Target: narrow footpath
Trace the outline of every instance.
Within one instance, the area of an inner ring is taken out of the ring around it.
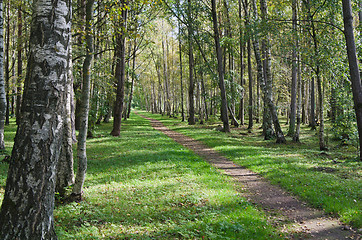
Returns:
[[[266,180],[257,174],[236,164],[224,157],[214,150],[200,142],[175,131],[171,130],[163,125],[160,121],[141,115],[144,118],[149,120],[153,128],[162,132],[177,142],[188,148],[224,173],[232,177],[242,187],[244,196],[252,203],[255,204],[265,210],[271,218],[271,223],[290,235],[292,239],[335,240],[349,239],[362,240],[361,235],[350,229],[350,227],[342,225],[338,220],[330,217],[318,210],[308,207],[307,204],[299,200],[279,187],[271,184]]]

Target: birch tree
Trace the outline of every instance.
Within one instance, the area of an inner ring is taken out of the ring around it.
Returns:
[[[71,26],[71,0],[35,0],[33,4],[33,17],[29,47],[30,51],[21,112],[22,118],[20,119],[11,158],[6,185],[4,198],[0,213],[0,239],[4,240],[11,239],[57,239],[54,229],[54,219],[53,214],[54,202],[55,180],[57,165],[63,138],[63,132],[66,98],[66,87],[68,75]]]

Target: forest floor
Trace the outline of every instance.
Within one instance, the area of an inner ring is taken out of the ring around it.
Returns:
[[[290,239],[326,239],[330,240],[349,239],[360,239],[362,234],[352,231],[350,227],[342,224],[339,220],[335,219],[321,211],[310,207],[304,202],[277,186],[272,184],[258,174],[239,165],[221,155],[216,151],[202,143],[189,137],[165,127],[161,121],[140,115],[149,120],[154,128],[162,132],[179,143],[188,148],[220,170],[224,173],[232,177],[240,186],[245,197],[250,201],[268,212],[271,221],[273,225],[278,227],[282,232],[286,232]]]
[[[165,134],[153,128],[150,121],[134,114],[126,121],[122,122],[121,137],[110,137],[112,122],[97,125],[94,130],[94,137],[87,140],[88,169],[84,190],[84,202],[64,204],[58,201],[54,213],[56,231],[59,239],[221,239],[274,239],[305,239],[310,234],[309,227],[298,227],[303,220],[296,217],[298,226],[292,221],[279,212],[265,209],[265,205],[257,198],[253,200],[246,190],[247,182],[239,182],[232,177],[219,172],[238,172],[247,168],[256,173],[244,172],[249,177],[248,184],[260,183],[259,175],[267,178],[273,185],[277,185],[306,202],[308,206],[312,206],[321,210],[346,224],[342,226],[344,233],[352,233],[352,238],[358,239],[357,233],[362,227],[362,219],[361,215],[362,203],[361,163],[355,160],[356,149],[352,146],[341,147],[330,140],[329,145],[331,151],[321,154],[318,148],[315,132],[303,127],[300,145],[289,142],[284,145],[278,145],[271,141],[264,141],[256,127],[250,133],[243,127],[232,129],[232,133],[226,134],[216,130],[219,121],[211,119],[204,125],[189,126],[178,119],[140,111],[139,113],[162,122],[166,127],[203,143],[209,151],[216,151],[222,156],[222,170],[218,170],[194,152],[173,140]],[[16,130],[15,122],[12,118],[10,124],[5,130],[6,155],[10,154]],[[0,160],[0,204],[4,193],[8,164]]]

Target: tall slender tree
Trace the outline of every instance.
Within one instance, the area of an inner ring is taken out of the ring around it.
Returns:
[[[359,136],[359,142],[360,148],[359,146],[360,154],[359,158],[362,162],[362,88],[359,69],[358,64],[357,56],[353,30],[353,20],[352,9],[350,0],[342,0],[343,10],[344,31],[345,39],[346,39],[347,53],[349,65],[351,80],[352,89],[353,95],[354,106],[356,115],[358,132]]]
[[[113,128],[111,132],[111,136],[118,136],[120,135],[122,115],[123,110],[124,98],[125,73],[125,56],[126,48],[125,44],[127,24],[128,8],[127,3],[128,5],[128,0],[122,0],[120,8],[121,10],[121,18],[119,23],[116,23],[115,30],[115,37],[116,45],[115,54],[116,62],[115,75],[117,87],[116,90],[116,99],[114,103],[114,115]]]
[[[77,153],[78,165],[77,172],[74,185],[72,191],[72,195],[75,200],[82,200],[82,194],[83,186],[87,169],[87,163],[86,142],[88,127],[89,104],[90,98],[90,83],[91,73],[90,71],[93,58],[93,45],[92,26],[93,16],[94,0],[87,0],[86,5],[85,39],[86,43],[86,56],[83,65],[83,79],[82,94],[80,104],[80,127],[78,137]]]
[[[5,82],[3,70],[4,69],[3,65],[4,49],[3,26],[3,21],[4,23],[3,16],[3,2],[4,1],[0,0],[0,150],[4,150],[5,148],[4,136],[4,132],[6,113],[6,105],[7,107],[6,97]]]
[[[224,78],[224,73],[222,55],[222,50],[220,45],[219,32],[217,17],[216,8],[216,1],[212,0],[212,13],[213,29],[217,59],[217,64],[219,81],[218,82],[220,90],[221,98],[221,117],[223,124],[223,131],[226,132],[230,132],[230,128],[228,114],[228,107],[227,102],[225,85]]]

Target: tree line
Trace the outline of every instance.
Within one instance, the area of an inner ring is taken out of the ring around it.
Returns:
[[[362,17],[361,2],[352,5],[350,1],[282,0],[224,0],[196,1],[166,0],[106,1],[84,0],[32,1],[0,0],[0,67],[5,71],[0,71],[0,147],[4,150],[4,127],[14,115],[18,127],[11,156],[4,198],[0,213],[0,239],[55,239],[53,212],[55,191],[64,197],[66,188],[73,184],[70,200],[81,201],[87,166],[86,139],[93,136],[96,125],[113,119],[112,136],[120,136],[121,123],[129,117],[133,106],[170,116],[182,115],[182,120],[192,124],[205,122],[210,118],[221,118],[224,132],[230,132],[230,125],[237,126],[247,124],[251,130],[255,123],[261,123],[265,140],[275,138],[278,143],[287,142],[279,120],[281,115],[287,116],[289,128],[286,134],[298,143],[301,123],[318,130],[320,150],[327,150],[325,127],[326,116],[331,121],[334,136],[345,141],[362,140],[362,91],[357,56],[361,56],[360,41],[355,42],[354,34],[360,35],[360,28],[353,25],[353,17]],[[78,170],[74,178],[72,146],[77,143]]]

